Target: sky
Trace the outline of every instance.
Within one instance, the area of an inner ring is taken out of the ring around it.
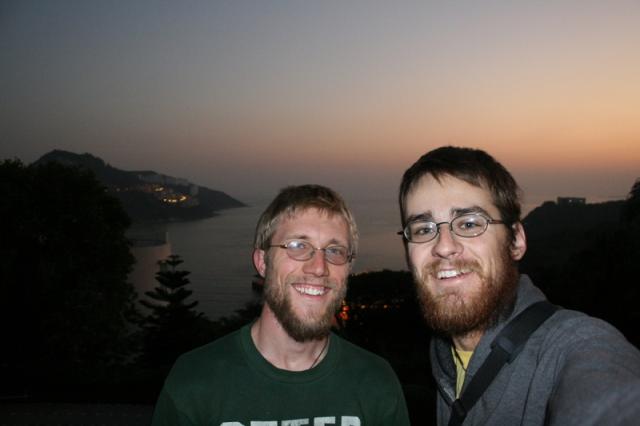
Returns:
[[[347,197],[394,198],[402,173],[422,154],[443,144],[484,148],[511,171],[529,200],[562,196],[585,196],[590,200],[625,197],[640,172],[640,1],[529,1],[219,1],[3,0],[0,4],[0,159],[17,158],[28,164],[53,149],[92,154],[123,170],[153,170],[223,191],[242,200],[273,197],[278,189],[289,184],[318,183],[333,187]]]

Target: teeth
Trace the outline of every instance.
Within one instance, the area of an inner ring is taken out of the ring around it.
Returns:
[[[438,279],[448,278],[452,278],[458,275],[459,273],[458,271],[452,270],[447,270],[443,271],[439,271],[437,275]]]
[[[311,287],[307,286],[301,287],[295,286],[297,287],[294,287],[297,291],[303,294],[315,296],[319,296],[325,294],[327,288],[323,287]]]
[[[470,270],[466,268],[462,268],[464,269],[456,270],[444,270],[438,271],[437,276],[438,279],[451,278],[456,277],[459,275],[465,274],[470,272]]]

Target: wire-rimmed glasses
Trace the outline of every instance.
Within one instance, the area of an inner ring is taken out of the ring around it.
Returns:
[[[332,245],[322,248],[313,247],[308,241],[300,240],[290,240],[280,244],[271,245],[268,247],[277,247],[285,249],[288,256],[292,259],[299,261],[306,261],[311,259],[314,255],[316,251],[323,251],[326,261],[335,265],[342,265],[352,260],[356,256],[347,249],[349,248],[339,245]]]
[[[457,216],[450,221],[438,222],[438,223],[427,220],[416,220],[407,224],[403,230],[398,232],[399,235],[403,235],[406,240],[413,243],[424,243],[429,242],[435,239],[439,233],[441,225],[448,225],[451,232],[459,237],[470,238],[477,237],[485,232],[490,224],[506,224],[502,221],[493,219],[481,213],[467,213]]]

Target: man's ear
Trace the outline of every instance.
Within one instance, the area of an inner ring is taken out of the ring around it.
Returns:
[[[518,222],[512,225],[513,235],[514,237],[511,243],[510,248],[510,252],[512,259],[517,261],[521,260],[525,253],[527,248],[526,235],[522,223]]]
[[[253,260],[254,266],[259,275],[264,279],[266,275],[266,262],[265,258],[266,254],[266,251],[259,249],[254,249],[253,254]]]

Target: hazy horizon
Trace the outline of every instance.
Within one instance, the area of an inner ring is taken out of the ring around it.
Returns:
[[[331,186],[349,198],[368,194],[394,199],[402,172],[426,151],[446,144],[484,148],[511,171],[528,198],[574,196],[624,199],[640,172],[640,25],[640,3],[629,1],[606,2],[569,0],[558,2],[399,2],[191,1],[178,3],[157,1],[112,2],[69,0],[50,2],[6,1],[0,8],[0,89],[4,97],[0,105],[1,159],[17,157],[27,164],[54,149],[93,154],[120,170],[153,170],[226,192],[237,199],[269,198],[286,185],[313,182]]]
[[[585,197],[587,203],[598,203],[626,199],[633,183],[633,181],[624,192],[617,194],[583,193],[566,193],[550,191],[546,193],[528,193],[523,190],[522,198],[523,210],[523,217],[531,210],[546,201],[556,201],[558,197]],[[232,193],[216,186],[207,185],[190,179],[186,176],[174,176],[158,169],[143,169],[179,178],[184,178],[194,184],[207,187],[210,189],[223,191],[234,198],[250,206],[261,205],[265,207],[282,187],[274,187],[264,192],[258,193],[248,190]],[[350,200],[361,201],[373,201],[377,200],[395,203],[397,199],[397,187],[387,191],[359,191],[356,187],[355,190],[341,191],[348,204]],[[107,164],[115,168],[127,171],[144,171],[140,168],[135,168],[128,170],[123,169],[105,159],[100,158]],[[298,182],[292,182],[292,184],[313,183],[327,184],[325,182],[307,181],[302,179]],[[32,161],[19,160],[26,164],[32,163],[43,156],[39,156]],[[89,152],[75,152],[75,154],[85,154],[95,155]],[[341,189],[339,185],[333,187],[340,191]]]

